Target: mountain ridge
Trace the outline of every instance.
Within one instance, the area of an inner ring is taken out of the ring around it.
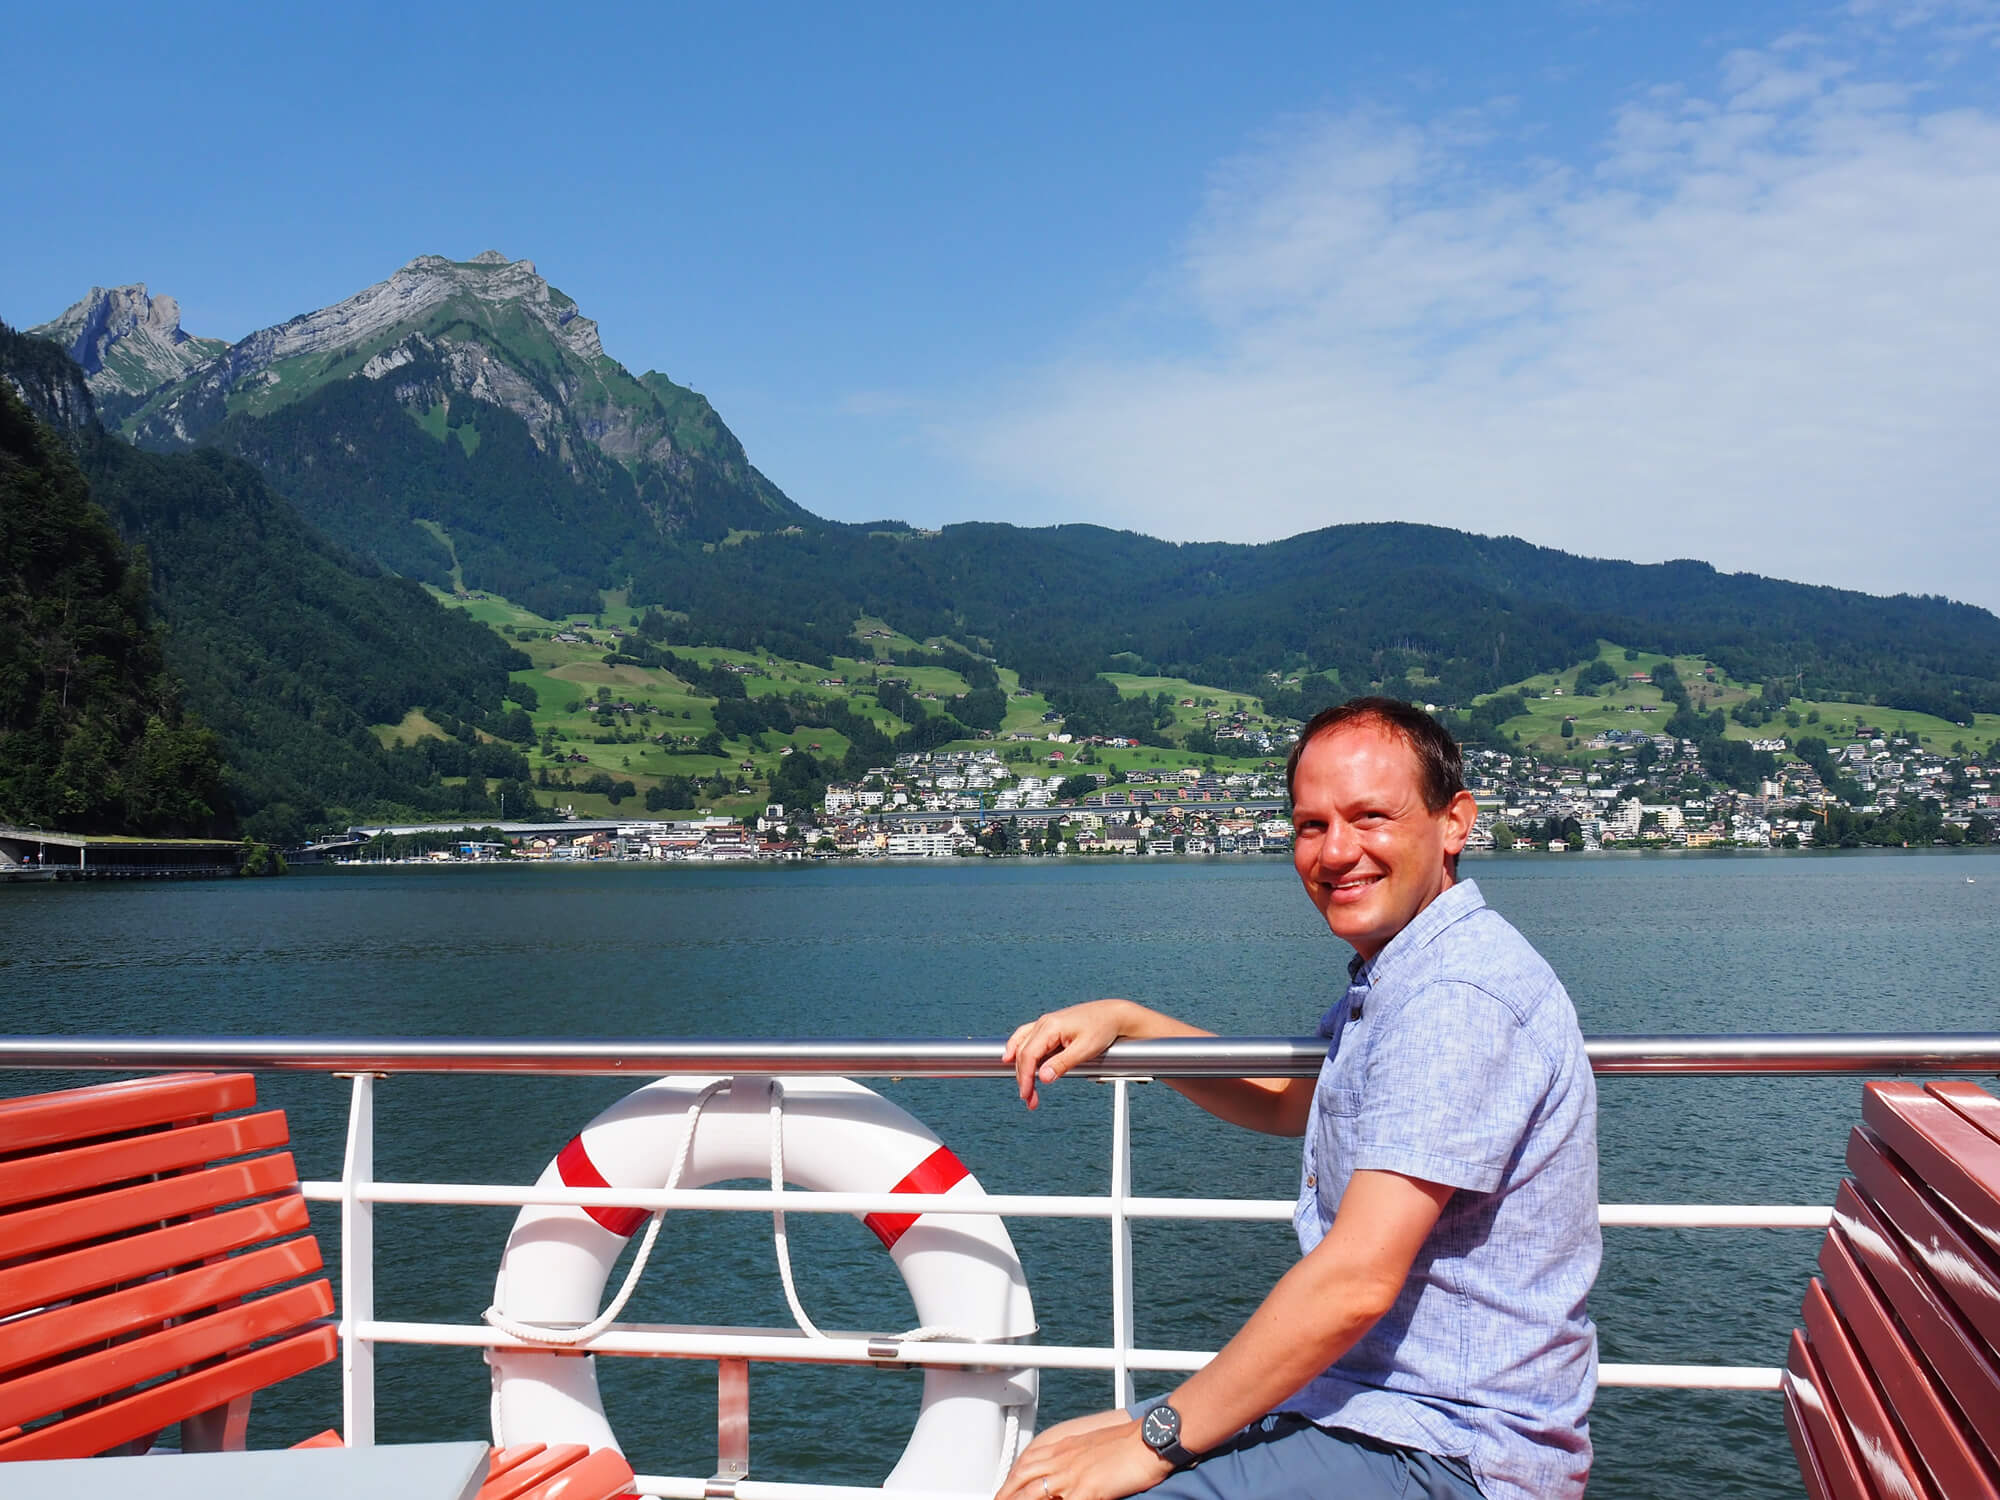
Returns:
[[[762,476],[706,398],[655,370],[638,377],[604,353],[596,324],[529,262],[490,250],[463,262],[426,254],[339,302],[254,332],[140,393],[121,392],[106,419],[141,447],[168,452],[213,445],[257,463],[316,526],[359,556],[440,585],[453,575],[435,530],[451,530],[471,564],[470,583],[532,600],[551,612],[588,606],[674,541],[714,542],[739,532],[820,523]]]
[[[100,403],[110,398],[138,399],[218,355],[226,346],[225,341],[189,335],[181,326],[179,303],[169,295],[151,295],[142,281],[112,288],[96,287],[53,320],[25,331],[61,345],[84,373],[85,378]]]
[[[319,529],[379,566],[440,586],[491,590],[545,617],[601,610],[607,595],[669,611],[676,643],[762,647],[805,660],[831,660],[860,616],[891,619],[914,636],[981,640],[1037,681],[1074,682],[1133,659],[1197,680],[1248,689],[1274,671],[1329,673],[1351,688],[1410,686],[1458,703],[1565,662],[1599,638],[1638,639],[1715,659],[1749,681],[1782,675],[1948,717],[2000,709],[2000,621],[1975,607],[1916,596],[1886,599],[1677,562],[1645,566],[1398,521],[1330,528],[1267,544],[1174,543],[1084,525],[1031,529],[974,521],[932,531],[845,525],[815,516],[769,485],[706,398],[652,370],[637,377],[604,354],[596,324],[529,262],[487,251],[467,262],[423,255],[351,298],[254,334],[150,394],[123,426],[144,447],[214,446],[247,459]]]

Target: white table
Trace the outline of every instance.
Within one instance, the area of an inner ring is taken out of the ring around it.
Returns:
[[[174,1454],[0,1463],[0,1500],[219,1500],[422,1500],[471,1500],[487,1476],[491,1448],[483,1441],[219,1453]]]

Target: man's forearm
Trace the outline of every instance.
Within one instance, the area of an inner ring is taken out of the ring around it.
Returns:
[[[1186,1380],[1171,1397],[1182,1418],[1182,1443],[1195,1452],[1204,1452],[1277,1407],[1355,1345],[1381,1315],[1374,1304],[1310,1274],[1307,1261],[1300,1261],[1278,1283],[1246,1323],[1209,1364]]]
[[[1260,1078],[1256,1079],[1170,1079],[1162,1080],[1207,1112],[1235,1125],[1270,1135],[1296,1137],[1303,1134],[1309,1117],[1312,1079]]]
[[[1308,1118],[1313,1080],[1289,1078],[1244,1078],[1240,1079],[1165,1079],[1169,1086],[1211,1114],[1232,1124],[1271,1135],[1302,1136]],[[1132,1002],[1123,1002],[1131,1008],[1121,1022],[1121,1036],[1135,1039],[1186,1036],[1213,1036],[1211,1032]]]
[[[1015,1068],[1021,1099],[1031,1110],[1039,1105],[1039,1088],[1058,1079],[1074,1067],[1094,1061],[1120,1040],[1210,1036],[1214,1034],[1124,998],[1107,998],[1048,1013],[1016,1029],[1003,1048],[1003,1060]],[[1299,1136],[1305,1130],[1314,1085],[1311,1079],[1197,1080],[1169,1080],[1172,1086],[1206,1110],[1231,1123],[1272,1134]]]
[[[1350,1180],[1335,1222],[1325,1239],[1281,1278],[1243,1327],[1207,1366],[1184,1382],[1172,1399],[1182,1418],[1182,1444],[1200,1453],[1278,1406],[1354,1346],[1394,1304],[1418,1252],[1452,1193],[1449,1187],[1387,1172],[1359,1171]]]

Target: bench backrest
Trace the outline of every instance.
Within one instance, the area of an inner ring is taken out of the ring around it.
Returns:
[[[1812,1280],[1803,1307],[1805,1329],[1793,1331],[1783,1385],[1787,1423],[1808,1493],[1816,1500],[2000,1500],[2000,1101],[1971,1083],[1891,1083],[1865,1086],[1862,1123],[1850,1137],[1846,1161],[1853,1176],[1841,1185],[1819,1261],[1824,1277]]]
[[[179,1074],[119,1082],[0,1102],[0,1460],[83,1457],[145,1439],[169,1425],[201,1418],[233,1447],[255,1390],[330,1360],[338,1350],[327,1280],[296,1281],[322,1268],[291,1155],[283,1112],[238,1113],[256,1104],[251,1075]]]

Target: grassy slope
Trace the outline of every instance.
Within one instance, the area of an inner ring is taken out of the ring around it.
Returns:
[[[611,625],[630,619],[628,609],[610,608],[596,616],[549,621],[494,595],[458,600],[441,594],[441,600],[508,634],[534,664],[513,679],[532,688],[540,701],[533,715],[538,733],[555,730],[562,753],[585,758],[561,764],[579,782],[600,771],[644,791],[669,774],[706,778],[751,764],[749,792],[702,803],[705,810],[734,815],[755,813],[768,799],[765,787],[783,744],[838,762],[849,747],[840,735],[824,728],[803,728],[788,736],[766,735],[762,751],[745,739],[728,740],[723,761],[695,753],[692,744],[714,728],[713,701],[665,671],[604,663]],[[947,699],[968,687],[961,674],[946,668],[904,666],[883,660],[890,653],[938,647],[941,641],[917,641],[879,620],[861,620],[855,630],[855,655],[835,657],[831,674],[812,664],[719,647],[681,647],[676,653],[707,665],[725,661],[753,668],[742,680],[752,698],[798,691],[845,699],[851,709],[894,734],[908,726],[880,705],[869,686],[870,673],[908,680],[915,691]],[[1531,694],[1527,712],[1501,726],[1540,753],[1586,760],[1602,754],[1581,748],[1585,741],[1608,728],[1660,732],[1669,714],[1657,689],[1625,680],[1668,659],[1644,650],[1628,661],[1622,644],[1604,641],[1596,654],[1620,674],[1620,681],[1583,697],[1573,691],[1580,660],[1562,672],[1527,678],[1511,689]],[[1759,730],[1729,721],[1728,736],[1743,739],[1817,733],[1837,743],[1859,724],[1915,734],[1936,748],[2000,736],[2000,716],[1983,716],[1971,730],[1927,716],[1865,705],[1803,701],[1794,704],[1802,719],[1816,708],[1821,722],[1791,728],[1780,719]],[[1205,698],[1226,711],[1239,702],[1260,716],[1264,705],[1254,697],[1181,679],[1111,672],[1105,676],[1127,696],[1169,693],[1175,702],[1175,737],[1205,725]],[[1760,685],[1733,681],[1701,657],[1672,658],[1698,710],[1723,709],[1756,696]],[[959,741],[951,748],[1010,748],[1007,732],[1043,733],[1048,701],[1036,693],[1017,698],[1019,675],[1004,667],[999,674],[1010,704],[1000,739]],[[1133,779],[1203,763],[1205,758],[1174,748],[1139,747],[1100,753],[1092,770],[1122,769]],[[606,745],[589,709],[601,687],[618,699],[652,705],[617,726],[637,742]],[[645,816],[642,801],[628,800],[614,808],[606,798],[568,790],[546,794],[588,816]],[[514,627],[546,631],[566,625],[592,633],[590,645],[513,639]],[[385,739],[425,732],[409,720],[376,730]],[[1250,769],[1268,762],[1253,758],[1216,761],[1219,770]],[[1575,716],[1576,739],[1564,742],[1559,727],[1566,716]],[[846,679],[842,688],[820,686],[829,674]],[[1035,764],[1015,764],[1017,772],[1042,770],[1039,752]],[[650,740],[663,732],[676,738],[665,745]]]
[[[442,740],[449,738],[445,731],[420,708],[411,708],[397,724],[370,725],[371,732],[386,749],[398,743],[411,744],[424,737]]]
[[[714,702],[664,670],[604,664],[610,625],[628,620],[630,611],[607,609],[601,616],[548,620],[492,594],[461,600],[433,589],[440,601],[502,631],[533,663],[512,679],[533,689],[539,701],[533,716],[538,734],[554,729],[561,753],[585,758],[560,765],[579,783],[599,771],[644,791],[670,774],[705,778],[752,762],[751,791],[700,805],[723,814],[756,813],[767,801],[768,777],[786,743],[837,763],[849,747],[842,735],[823,727],[802,728],[787,736],[766,734],[761,752],[744,739],[728,740],[724,761],[693,753],[692,744],[714,728]],[[900,666],[879,659],[890,650],[922,649],[927,645],[900,634],[869,640],[866,630],[888,628],[878,620],[858,624],[855,656],[836,656],[832,674],[811,664],[720,647],[676,647],[675,654],[708,665],[726,661],[755,668],[742,680],[752,698],[803,691],[822,697],[844,697],[855,713],[873,720],[892,736],[908,726],[878,703],[868,686],[869,673],[906,679],[918,693],[935,692],[941,700],[968,690],[964,677],[949,668]],[[958,741],[951,748],[1011,748],[1003,735],[1016,730],[1041,733],[1048,702],[1039,693],[1017,698],[1018,673],[1002,668],[1001,685],[1011,696],[1000,739]],[[1102,754],[1094,770],[1121,768],[1134,776],[1201,763],[1204,758],[1183,751],[1141,748]],[[589,709],[601,686],[615,698],[653,706],[618,726],[638,742],[606,745]],[[614,808],[606,797],[555,789],[541,794],[586,816],[647,818],[642,801],[629,798]],[[1126,692],[1174,691],[1178,697],[1211,697],[1226,706],[1243,696],[1172,679],[1114,678]],[[543,632],[567,626],[587,631],[596,639],[590,644],[518,639],[510,632],[521,627]],[[385,739],[419,732],[408,721],[376,730]],[[1183,728],[1201,725],[1199,710],[1180,710]],[[1222,760],[1219,768],[1254,767],[1262,762]],[[668,732],[684,743],[654,744],[650,737]],[[829,674],[847,679],[840,689],[819,685]],[[539,768],[547,762],[537,749],[529,758]],[[1034,773],[1040,764],[1016,764],[1016,770]]]
[[[1593,697],[1573,694],[1574,679],[1587,658],[1558,673],[1537,675],[1501,690],[1545,695],[1529,698],[1527,713],[1503,722],[1502,731],[1520,736],[1524,746],[1542,753],[1584,758],[1604,753],[1581,750],[1581,743],[1610,728],[1661,733],[1670,714],[1658,690],[1646,684],[1600,686]],[[1911,733],[1933,749],[1944,750],[1955,742],[1982,743],[2000,736],[2000,715],[1978,715],[1970,728],[1924,714],[1865,704],[1804,699],[1792,703],[1802,722],[1794,729],[1781,716],[1760,729],[1728,721],[1725,736],[1741,740],[1817,735],[1833,743],[1852,736],[1860,724],[1897,733]],[[1674,657],[1675,667],[1697,711],[1727,710],[1760,694],[1762,684],[1737,682],[1702,657]],[[1627,660],[1624,645],[1601,640],[1596,657],[1609,663],[1623,678],[1633,672],[1649,672],[1667,657],[1657,652],[1638,651],[1636,660]],[[1566,743],[1560,736],[1560,724],[1567,715],[1575,718],[1575,740]],[[1819,722],[1805,722],[1811,712],[1818,712]],[[1564,696],[1551,696],[1559,686]]]

